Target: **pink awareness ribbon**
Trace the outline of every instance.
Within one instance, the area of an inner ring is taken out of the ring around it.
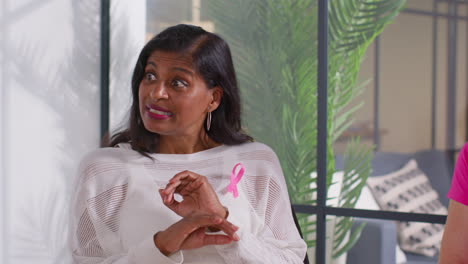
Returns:
[[[228,187],[228,192],[232,192],[235,199],[236,198],[238,197],[238,192],[237,185],[243,176],[245,171],[245,167],[240,163],[239,163],[234,166],[234,167],[231,174],[231,179],[230,183]],[[236,169],[240,166],[240,170],[236,173]]]

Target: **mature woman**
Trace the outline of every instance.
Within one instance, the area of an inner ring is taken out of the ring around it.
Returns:
[[[450,201],[447,220],[442,241],[439,263],[444,264],[457,264],[468,263],[468,229],[466,225],[468,222],[468,142],[462,149],[458,158],[452,181],[452,185],[447,197],[451,199]]]
[[[114,136],[110,148],[99,149],[87,155],[81,163],[75,197],[72,207],[72,242],[74,260],[80,263],[302,263],[307,249],[293,221],[286,185],[277,156],[269,147],[255,141],[241,130],[239,93],[229,47],[219,36],[190,25],[179,25],[166,29],[148,42],[139,55],[132,78],[133,101],[128,129]]]

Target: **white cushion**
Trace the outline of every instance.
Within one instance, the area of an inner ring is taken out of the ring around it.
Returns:
[[[374,210],[380,210],[380,208],[378,204],[372,194],[368,186],[364,186],[358,199],[356,203],[356,204],[355,208],[359,209]]]
[[[366,181],[374,197],[382,210],[404,212],[441,214],[447,214],[447,210],[439,201],[437,192],[433,189],[426,175],[419,169],[415,160],[410,160],[404,167],[399,170],[386,175],[371,177]],[[417,222],[398,222],[398,235],[401,248],[406,251],[432,257],[439,253],[443,230],[443,225]]]

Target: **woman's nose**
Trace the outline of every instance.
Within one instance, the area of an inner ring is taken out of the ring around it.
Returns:
[[[164,83],[162,82],[159,82],[155,83],[151,90],[150,95],[151,98],[156,100],[159,99],[167,99],[168,97],[167,90]]]

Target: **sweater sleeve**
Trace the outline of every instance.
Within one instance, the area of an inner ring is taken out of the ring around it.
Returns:
[[[83,264],[141,264],[150,263],[154,264],[165,263],[183,263],[183,257],[182,252],[178,252],[168,257],[162,254],[155,246],[153,240],[153,234],[149,234],[144,240],[128,249],[123,249],[119,236],[119,213],[127,195],[128,179],[120,169],[123,164],[95,155],[91,155],[84,159],[81,164],[75,186],[75,194],[71,206],[70,242],[74,263]]]
[[[270,149],[260,156],[266,157],[270,160],[268,168],[265,170],[256,168],[255,171],[268,171],[268,177],[261,174],[254,177],[247,177],[243,185],[244,194],[248,196],[253,213],[258,220],[263,222],[258,230],[251,232],[244,230],[239,230],[238,233],[241,239],[237,242],[221,246],[217,246],[218,251],[226,263],[303,263],[307,248],[306,244],[302,238],[301,238],[292,216],[291,206],[286,185],[280,164],[275,153]],[[228,219],[234,223],[240,223],[242,217],[234,215],[230,215]]]

